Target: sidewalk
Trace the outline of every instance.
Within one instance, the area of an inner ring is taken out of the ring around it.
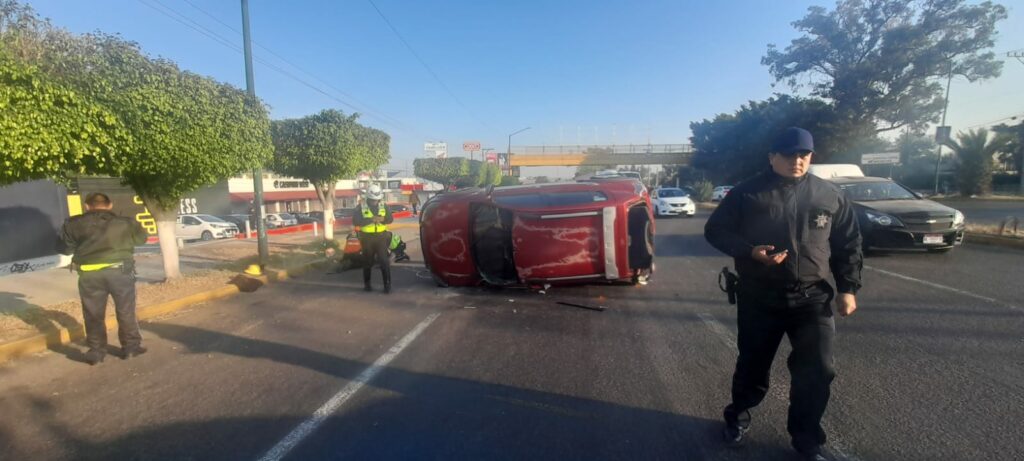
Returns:
[[[255,239],[227,239],[187,245],[180,253],[181,279],[164,282],[162,259],[157,247],[144,247],[136,250],[138,307],[175,300],[195,293],[220,288],[231,283],[248,264],[255,263],[258,259]],[[73,327],[81,324],[81,308],[78,300],[77,275],[64,268],[0,277],[0,343],[42,332],[46,333],[60,327]],[[270,257],[268,267],[278,269],[294,267],[320,258],[318,241],[324,237],[305,232],[292,234],[269,236]],[[418,237],[418,227],[399,227],[396,231],[406,242]],[[343,240],[347,233],[335,231],[335,240]],[[415,221],[410,220],[402,226],[415,225]],[[112,303],[107,315],[113,316]]]

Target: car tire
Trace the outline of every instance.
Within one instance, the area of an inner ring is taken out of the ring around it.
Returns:
[[[209,231],[204,231],[201,235],[201,240],[206,241],[212,240],[213,238],[213,234]]]

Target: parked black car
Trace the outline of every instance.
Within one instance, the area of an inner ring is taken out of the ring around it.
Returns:
[[[323,224],[324,213],[321,211],[313,211],[315,212],[303,213],[294,213],[297,219],[299,224],[316,223]]]
[[[957,210],[924,198],[905,187],[889,179],[874,177],[839,177],[828,179],[841,187],[848,198],[853,202],[864,239],[864,249],[923,249],[940,252],[949,250],[963,242],[965,225],[964,215]]]
[[[236,225],[238,227],[239,231],[244,233],[246,229],[246,222],[248,221],[250,224],[250,230],[255,230],[255,223],[251,219],[249,215],[239,214],[232,214],[230,215],[220,215],[216,217],[220,217],[219,218]]]
[[[345,218],[350,218],[354,216],[356,208],[343,208],[334,210],[334,214],[336,219]]]

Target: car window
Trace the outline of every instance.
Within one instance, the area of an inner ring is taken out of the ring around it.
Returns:
[[[202,220],[207,222],[222,223],[226,222],[226,221],[218,217],[210,215],[197,215],[196,217]]]
[[[283,213],[279,215],[281,216],[280,217],[285,220],[296,219],[294,218],[296,217],[291,214],[287,213]]]
[[[668,189],[660,189],[658,192],[658,197],[684,197],[688,195],[681,189],[670,188]]]
[[[201,224],[199,220],[193,217],[189,216],[186,216],[182,218],[182,222],[187,225],[196,225]]]
[[[550,207],[574,205],[605,201],[609,198],[601,191],[583,191],[581,192],[572,192],[541,194],[501,196],[495,197],[494,201],[501,205],[512,206],[537,207]]]
[[[913,200],[917,198],[913,193],[900,185],[893,182],[872,182],[868,183],[862,183],[844,184],[840,186],[848,198],[855,201],[903,200]]]

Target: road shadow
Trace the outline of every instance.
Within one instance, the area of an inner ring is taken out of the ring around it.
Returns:
[[[387,367],[360,393],[361,402],[331,417],[290,455],[289,459],[611,459],[791,459],[789,448],[752,442],[736,451],[719,442],[720,422],[711,419],[572,396],[391,367]],[[73,447],[75,459],[253,459],[270,448],[309,415],[275,417],[227,418],[148,427],[102,443],[81,440],[60,427],[50,428],[62,445]],[[270,361],[311,370],[351,382],[365,370],[369,364],[291,345],[243,337],[192,327],[159,322],[144,324],[144,330],[181,345],[191,354],[215,353]],[[387,390],[387,396],[367,396],[373,389]]]
[[[67,313],[52,309],[47,309],[25,301],[23,293],[0,292],[0,315],[11,318],[15,318],[32,327],[46,337],[47,349],[65,356],[71,361],[85,363],[84,353],[79,349],[62,343],[60,335],[61,328],[68,329],[72,338],[78,339],[84,336],[84,326],[74,317]]]

